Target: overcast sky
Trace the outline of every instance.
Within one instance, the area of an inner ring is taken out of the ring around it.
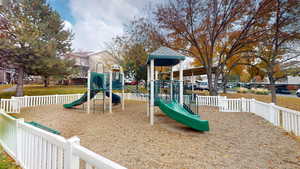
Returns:
[[[47,0],[53,8],[59,12],[59,13],[65,21],[65,25],[67,29],[71,29],[75,35],[73,42],[73,48],[76,50],[84,50],[99,51],[105,49],[105,43],[111,40],[115,36],[122,33],[123,29],[123,25],[136,16],[142,15],[144,14],[143,10],[145,6],[149,4],[149,2],[153,2],[153,0]],[[155,2],[160,1],[158,0],[154,0]]]

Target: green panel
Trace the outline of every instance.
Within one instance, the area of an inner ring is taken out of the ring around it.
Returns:
[[[207,120],[201,120],[199,116],[191,114],[182,106],[176,102],[172,101],[173,102],[168,102],[161,100],[156,100],[157,103],[158,101],[158,105],[162,111],[163,112],[168,116],[173,119],[180,123],[199,131],[209,131],[209,124]]]
[[[185,56],[177,56],[163,55],[150,55],[152,54],[148,55],[148,60],[157,59],[174,59],[181,60],[185,60]]]
[[[54,129],[52,129],[43,125],[33,121],[29,122],[25,122],[33,126],[44,130],[50,132],[54,134],[60,135],[61,133],[58,131]]]
[[[98,93],[101,91],[105,92],[106,96],[109,96],[109,92],[106,90],[109,89],[109,83],[106,82],[109,82],[107,78],[108,77],[107,74],[98,73],[94,72],[91,72],[91,77],[90,84],[91,88],[90,95],[90,99],[94,98],[97,94]],[[77,100],[74,101],[68,104],[64,104],[63,107],[66,108],[72,108],[75,106],[81,105],[87,101],[87,92],[85,92],[83,96]],[[113,89],[121,89],[123,88],[122,83],[122,79],[120,78],[113,81],[112,84]],[[118,95],[114,94],[112,94],[112,101],[115,105],[116,104],[120,103],[120,98]]]

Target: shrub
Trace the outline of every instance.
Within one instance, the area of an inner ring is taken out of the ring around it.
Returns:
[[[268,95],[270,93],[268,89],[262,88],[253,88],[251,89],[251,93],[252,93],[260,95]]]
[[[249,91],[249,89],[241,87],[237,89],[237,93],[248,93]]]

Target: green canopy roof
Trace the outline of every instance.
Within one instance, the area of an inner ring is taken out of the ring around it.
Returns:
[[[149,54],[147,60],[147,64],[150,64],[150,60],[154,59],[155,60],[154,63],[155,66],[172,66],[177,64],[181,61],[179,60],[185,60],[185,56],[169,48],[165,47],[161,47],[159,48],[153,52]]]

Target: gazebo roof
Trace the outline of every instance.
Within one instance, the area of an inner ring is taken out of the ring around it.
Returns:
[[[153,52],[149,54],[147,60],[147,64],[150,64],[150,60],[155,60],[154,63],[155,66],[173,66],[179,63],[181,59],[182,60],[185,60],[186,56],[183,55],[169,48],[165,47],[161,47],[159,48]]]

